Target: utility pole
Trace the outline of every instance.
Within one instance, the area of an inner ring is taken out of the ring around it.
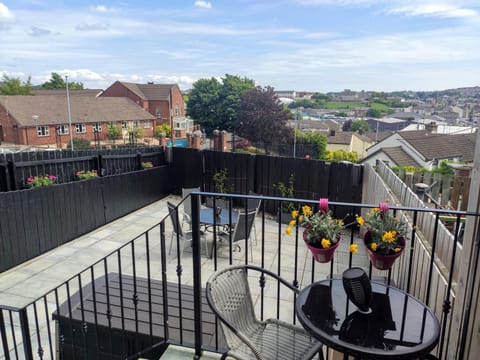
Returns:
[[[71,151],[73,151],[74,150],[72,132],[71,111],[70,104],[69,92],[68,81],[68,77],[66,74],[65,79],[66,85],[67,103],[68,118],[69,124],[70,143],[71,147]]]

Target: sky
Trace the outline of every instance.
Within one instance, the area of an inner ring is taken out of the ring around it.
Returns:
[[[182,90],[189,89],[197,79],[214,77],[220,78],[227,74],[250,78],[259,86],[271,86],[278,90],[330,92],[348,89],[359,91],[439,90],[480,85],[480,0],[209,0],[165,0],[71,1],[49,0],[0,0],[0,73],[26,81],[30,75],[33,84],[40,84],[49,80],[52,72],[57,72],[71,81],[82,82],[86,88],[106,88],[116,80],[140,83],[177,83]]]

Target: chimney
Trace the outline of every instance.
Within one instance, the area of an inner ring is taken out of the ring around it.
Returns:
[[[431,121],[430,124],[425,125],[425,129],[431,133],[437,133],[438,126],[435,121]]]

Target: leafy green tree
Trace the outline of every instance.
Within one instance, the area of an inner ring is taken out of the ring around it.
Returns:
[[[161,133],[166,134],[164,135],[168,138],[170,138],[172,133],[171,126],[167,124],[160,124],[162,125],[157,125],[155,128],[154,136],[157,138],[159,137]]]
[[[380,110],[372,108],[371,108],[367,111],[366,116],[369,117],[375,118],[379,118],[381,117],[381,113]]]
[[[350,119],[346,121],[345,121],[342,126],[342,131],[351,131],[351,129],[353,121]]]
[[[258,142],[263,143],[266,152],[268,155],[268,150],[274,142],[279,143],[285,143],[289,141],[293,134],[292,129],[287,126],[289,115],[289,111],[284,109],[274,92],[272,87],[257,87],[241,95],[241,100],[240,109],[238,113],[237,127],[239,135],[248,139],[253,142]]]
[[[66,83],[62,77],[57,73],[53,72],[49,81],[46,82],[41,85],[41,88],[46,89],[65,89],[66,87]],[[69,82],[69,89],[83,89],[83,83],[79,82]]]
[[[358,162],[358,156],[356,152],[348,152],[344,150],[337,150],[335,151],[327,150],[323,158],[325,161],[336,162],[343,161]]]
[[[31,82],[31,77],[29,76],[27,81],[22,83],[19,78],[10,77],[4,73],[2,76],[2,81],[0,84],[0,94],[5,95],[31,95],[31,91],[32,87]]]
[[[116,140],[121,138],[122,136],[122,129],[116,125],[112,123],[111,122],[108,126],[106,135],[107,139],[112,140]]]
[[[355,132],[359,132],[361,134],[370,131],[370,128],[368,122],[364,120],[356,120],[351,123],[351,131]]]
[[[327,138],[322,134],[310,132],[303,133],[298,131],[297,134],[297,138],[302,141],[306,144],[313,145],[316,151],[316,154],[310,154],[315,158],[322,159],[326,151],[327,143]]]
[[[316,93],[311,96],[312,101],[313,100],[318,101],[327,101],[329,100],[329,96],[325,94],[321,93]]]
[[[188,96],[187,111],[188,115],[204,128],[209,135],[216,129],[233,131],[236,122],[240,105],[240,96],[244,93],[255,88],[254,80],[226,74],[220,83],[216,78],[206,79],[200,79],[194,83],[191,91]]]

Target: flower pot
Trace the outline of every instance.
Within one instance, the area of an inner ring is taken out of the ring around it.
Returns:
[[[373,267],[379,270],[389,270],[393,265],[395,261],[403,252],[405,248],[405,240],[403,237],[398,239],[401,245],[401,251],[389,255],[385,254],[381,254],[374,251],[367,245],[371,243],[370,237],[370,233],[368,230],[364,235],[364,244],[366,248],[370,261]]]
[[[306,246],[311,252],[314,259],[318,262],[322,263],[326,263],[330,262],[333,258],[336,249],[339,245],[341,240],[340,236],[337,237],[337,242],[330,247],[328,248],[320,248],[312,246],[307,242],[307,237],[306,233],[307,229],[305,229],[303,233],[303,238]]]

